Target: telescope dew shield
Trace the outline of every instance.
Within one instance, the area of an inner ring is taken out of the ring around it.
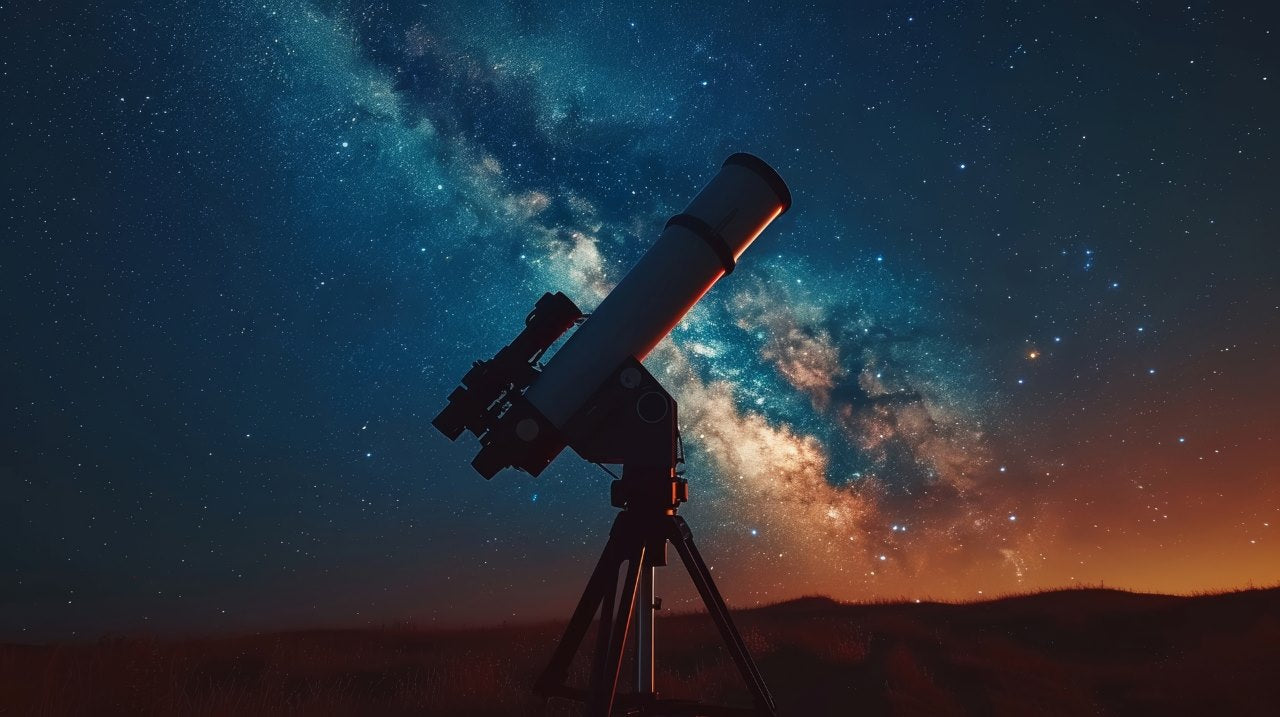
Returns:
[[[643,359],[678,323],[719,278],[732,271],[739,256],[769,224],[791,206],[791,195],[782,178],[764,160],[741,152],[726,159],[719,173],[705,186],[682,213],[670,219],[658,240],[558,351],[525,393],[526,401],[559,430],[626,358]]]

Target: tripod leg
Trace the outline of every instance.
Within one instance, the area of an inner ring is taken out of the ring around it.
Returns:
[[[608,611],[612,611],[613,594],[616,588],[620,560],[616,541],[611,537],[608,541],[555,651],[543,673],[536,683],[535,690],[545,696],[550,696],[565,684],[568,674],[569,666],[579,649],[600,605],[604,604],[604,592],[608,592]],[[608,617],[602,624],[602,630],[607,633]]]
[[[610,573],[610,578],[604,585],[604,593],[601,598],[595,651],[593,655],[593,663],[590,684],[593,693],[599,690],[604,681],[607,667],[608,650],[613,628],[613,619],[617,588],[617,581],[621,560],[616,560]]]
[[[642,698],[652,698],[656,696],[655,681],[655,658],[654,654],[655,636],[655,567],[651,564],[652,554],[646,554],[646,564],[642,570],[638,598],[638,609],[636,615],[635,657],[636,665],[636,692]]]
[[[593,685],[587,713],[590,717],[610,717],[615,699],[620,671],[629,629],[633,616],[641,572],[644,564],[645,552],[643,541],[637,541],[630,555],[625,556],[628,567],[613,626],[610,637],[600,682]],[[606,625],[602,622],[601,629],[606,629]]]
[[[672,534],[670,538],[685,565],[703,601],[716,624],[751,694],[757,710],[768,715],[774,715],[776,708],[762,677],[750,656],[742,639],[732,621],[727,607],[713,582],[710,572],[693,542],[691,532],[683,519],[673,515],[671,524]]]

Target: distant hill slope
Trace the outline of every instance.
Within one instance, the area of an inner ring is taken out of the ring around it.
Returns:
[[[1043,593],[961,605],[932,603],[842,604],[823,598],[807,598],[735,614],[784,715],[1093,715],[1097,714],[1280,715],[1280,588],[1184,598],[1083,589]],[[463,631],[330,630],[177,641],[115,639],[90,645],[0,646],[0,714],[289,715],[578,715],[573,705],[553,703],[547,710],[527,690],[558,638],[557,624]],[[704,615],[679,615],[659,620],[659,685],[665,695],[739,704],[743,698],[736,674],[709,620]],[[575,678],[585,683],[585,666],[577,665]]]

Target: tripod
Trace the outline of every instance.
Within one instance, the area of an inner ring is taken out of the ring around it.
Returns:
[[[676,514],[679,504],[688,500],[687,483],[674,472],[679,461],[674,401],[640,363],[632,358],[619,369],[591,403],[565,427],[570,445],[588,461],[623,463],[622,477],[612,483],[612,504],[622,509],[615,518],[608,541],[552,657],[534,689],[545,697],[562,697],[586,702],[590,717],[610,717],[616,705],[633,715],[775,715],[775,705],[695,544],[686,520]],[[654,569],[666,565],[666,544],[673,544],[746,684],[754,704],[752,708],[715,707],[692,701],[658,699],[654,681],[654,616],[660,605],[654,594]],[[588,690],[566,686],[569,667],[596,615],[600,616]],[[617,695],[625,649],[634,623],[636,693]],[[617,591],[620,572],[623,587]]]

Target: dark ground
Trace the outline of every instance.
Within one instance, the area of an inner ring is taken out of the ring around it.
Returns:
[[[735,614],[784,715],[1109,714],[1280,715],[1280,588],[1193,597],[1144,595],[1097,589],[1067,590],[964,605],[926,604],[843,605],[815,597]],[[189,640],[105,639],[93,644],[0,645],[0,714],[246,715],[251,714],[346,715],[578,715],[567,703],[545,708],[526,691],[553,647],[560,627],[549,624],[464,631],[429,631],[406,628],[306,631]],[[704,615],[671,616],[659,621],[659,686],[665,696],[740,703],[745,695],[710,622]]]

